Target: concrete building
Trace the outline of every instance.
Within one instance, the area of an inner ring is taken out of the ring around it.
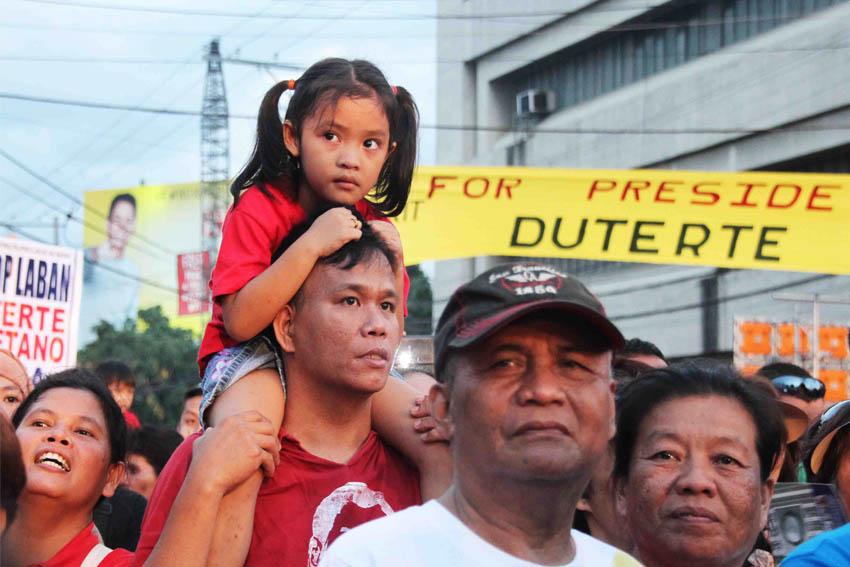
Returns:
[[[626,169],[641,168],[726,171],[759,170],[850,173],[850,2],[843,0],[600,0],[525,0],[438,0],[438,124],[469,126],[463,130],[440,130],[437,146],[438,164],[459,165]],[[726,355],[732,350],[733,316],[794,317],[811,322],[811,304],[780,302],[771,298],[771,291],[850,296],[850,277],[819,274],[558,260],[558,265],[582,278],[599,295],[627,337],[638,336],[656,342],[668,356]],[[436,318],[455,286],[506,258],[481,257],[436,263],[433,283]],[[531,90],[548,94],[520,103],[547,106],[541,114],[518,114],[517,96]],[[849,305],[823,306],[821,321],[850,321]]]

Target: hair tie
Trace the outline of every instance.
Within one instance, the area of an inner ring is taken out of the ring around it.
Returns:
[[[289,79],[287,85],[288,83],[288,89],[290,90],[294,90],[295,88],[296,80],[292,79]]]
[[[398,87],[394,85],[390,87],[395,97],[398,93]]]

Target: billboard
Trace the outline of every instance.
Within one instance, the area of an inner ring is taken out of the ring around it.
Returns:
[[[120,329],[128,320],[135,324],[139,309],[160,305],[172,325],[201,333],[208,319],[209,306],[206,283],[198,272],[209,259],[201,252],[200,183],[146,186],[123,189],[86,192],[83,242],[85,261],[80,329],[80,347],[95,339],[93,327],[103,319]]]
[[[34,382],[38,382],[44,375],[74,366],[76,362],[78,321],[80,312],[83,262],[82,251],[13,238],[0,238],[0,349],[9,350],[19,358]]]
[[[753,374],[763,365],[774,362],[788,362],[802,367],[811,373],[813,369],[814,355],[812,347],[812,325],[802,325],[791,321],[766,318],[736,317],[734,321],[733,356],[735,365],[744,375]],[[827,387],[826,399],[829,403],[847,399],[850,393],[850,323],[828,323],[819,325],[815,352],[819,358],[818,377]]]
[[[406,263],[483,255],[530,256],[805,271],[850,275],[850,256],[835,253],[850,248],[850,231],[846,231],[846,219],[850,217],[850,175],[748,172],[730,173],[636,170],[585,170],[432,166],[417,168],[406,209],[393,220],[401,233]],[[91,327],[103,318],[117,326],[135,320],[138,309],[159,304],[174,325],[202,333],[209,307],[204,271],[201,234],[200,183],[86,192],[84,241],[86,262],[80,344],[93,340]]]

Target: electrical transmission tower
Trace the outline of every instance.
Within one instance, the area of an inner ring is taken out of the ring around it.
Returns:
[[[201,250],[209,252],[209,264],[205,266],[204,279],[208,282],[212,266],[214,265],[221,238],[221,225],[228,207],[229,145],[228,108],[218,38],[210,42],[207,58],[207,70],[201,120],[201,188],[200,195],[201,217]]]

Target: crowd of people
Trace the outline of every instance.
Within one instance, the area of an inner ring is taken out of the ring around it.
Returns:
[[[515,262],[480,274],[454,291],[439,320],[434,335],[434,374],[398,373],[392,364],[402,337],[408,285],[399,234],[386,218],[404,209],[416,154],[417,109],[407,90],[389,85],[380,71],[368,62],[327,59],[271,89],[261,105],[255,153],[232,187],[234,202],[224,222],[222,244],[210,284],[216,302],[198,354],[200,386],[186,392],[182,415],[173,429],[141,424],[131,410],[136,389],[130,361],[105,361],[91,370],[71,368],[31,384],[22,365],[9,352],[0,352],[2,504],[0,557],[4,566],[78,567],[279,565],[341,567],[392,565],[570,566],[725,567],[774,564],[766,523],[776,482],[820,482],[834,485],[846,510],[850,501],[850,403],[824,408],[824,385],[797,366],[774,362],[746,379],[726,364],[705,360],[669,361],[651,341],[624,338],[599,301],[578,279],[542,262]],[[782,565],[850,565],[844,527],[801,544]],[[285,91],[293,91],[283,121],[277,107]]]

